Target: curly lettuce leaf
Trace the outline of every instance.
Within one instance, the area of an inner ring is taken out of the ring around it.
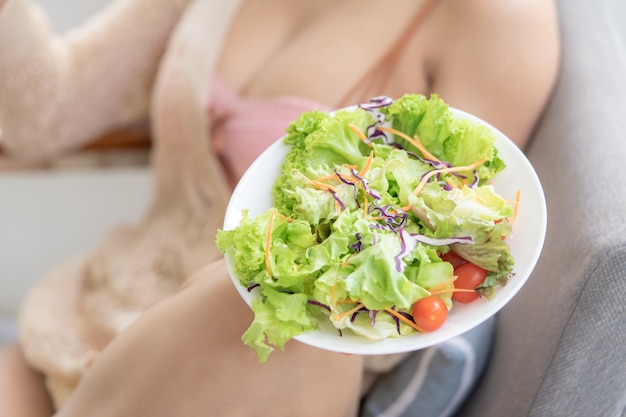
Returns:
[[[506,166],[499,156],[495,143],[495,135],[489,127],[466,118],[456,117],[445,102],[436,95],[432,95],[429,99],[421,95],[408,94],[396,100],[388,107],[383,110],[387,117],[393,118],[393,127],[405,133],[411,137],[417,136],[426,148],[441,161],[445,161],[454,166],[466,166],[480,160],[487,161],[477,169],[481,184],[491,179]],[[393,139],[408,148],[413,148],[407,141],[399,137]]]
[[[513,208],[500,196],[496,193],[491,185],[486,185],[473,188],[467,187],[457,188],[447,191],[433,184],[428,184],[422,191],[419,196],[411,196],[410,201],[420,216],[425,216],[427,221],[433,226],[432,235],[437,238],[453,236],[472,236],[474,243],[470,245],[455,245],[455,251],[465,259],[499,276],[507,276],[513,269],[513,260],[509,246],[504,239],[511,235],[511,224],[506,220],[513,215]]]
[[[251,306],[255,315],[252,323],[242,337],[242,341],[256,351],[259,361],[264,363],[275,348],[283,349],[286,342],[298,335],[317,328],[317,321],[311,318],[307,311],[308,299],[307,294],[293,294],[282,292],[267,287],[262,289],[263,299],[254,298]]]
[[[330,171],[336,166],[343,164],[357,165],[369,152],[369,148],[348,125],[352,124],[363,131],[373,123],[372,115],[360,109],[353,110],[341,110],[332,115],[316,111],[304,113],[288,127],[284,142],[291,147],[282,166],[280,175],[274,187],[275,208],[284,213],[291,211],[297,202],[294,195],[287,191],[295,189],[301,182],[303,178],[298,178],[298,173],[310,178],[317,178]]]

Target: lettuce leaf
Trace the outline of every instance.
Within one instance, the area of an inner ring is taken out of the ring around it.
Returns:
[[[317,329],[317,322],[307,312],[308,295],[302,293],[292,294],[280,292],[267,287],[262,289],[263,299],[254,299],[251,306],[255,316],[253,322],[242,337],[242,341],[256,351],[260,362],[266,362],[267,358],[275,348],[283,349],[285,343],[294,337],[306,331]]]
[[[430,224],[434,226],[432,236],[438,238],[453,236],[472,236],[474,244],[468,245],[454,245],[455,252],[467,260],[494,274],[498,278],[509,275],[512,271],[513,261],[509,246],[504,239],[511,236],[511,224],[506,220],[513,215],[513,209],[502,197],[497,194],[491,185],[485,185],[473,188],[467,187],[457,188],[447,191],[433,184],[428,184],[418,196],[412,196],[409,200],[416,211],[425,216]]]
[[[448,105],[435,94],[428,99],[422,95],[405,95],[383,110],[385,114],[393,120],[393,127],[405,133],[411,137],[417,135],[421,142],[434,156],[455,166],[467,166],[479,160],[487,160],[478,170],[481,185],[491,179],[506,166],[499,156],[495,143],[495,136],[490,128],[483,124],[477,123],[470,119],[456,117],[450,110]],[[395,141],[408,148],[413,148],[403,139],[396,136]]]

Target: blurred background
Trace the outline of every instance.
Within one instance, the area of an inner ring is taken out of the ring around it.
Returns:
[[[55,30],[64,31],[74,26],[112,2],[112,0],[39,0],[39,3],[46,9],[50,16],[52,21],[52,25]],[[618,28],[621,34],[622,38],[626,40],[626,0],[600,0],[608,2],[618,24]]]
[[[0,343],[13,335],[15,330],[12,320],[28,290],[39,277],[61,262],[88,252],[98,244],[114,225],[138,221],[149,203],[151,192],[151,179],[145,156],[132,151],[114,153],[110,152],[87,152],[59,161],[53,168],[37,167],[28,170],[20,166],[16,168],[0,160]],[[36,0],[48,13],[51,29],[58,33],[65,33],[105,7],[112,0]]]
[[[16,169],[0,170],[0,345],[4,335],[16,332],[11,321],[28,289],[40,277],[60,262],[88,252],[100,242],[113,225],[137,221],[148,205],[151,193],[151,178],[145,159],[126,160],[125,163],[108,164],[103,168],[102,163],[92,157],[71,160],[56,169],[38,169],[30,170]],[[105,7],[113,0],[38,0],[50,17],[52,29],[58,33],[66,32]],[[610,5],[619,35],[626,43],[626,0],[606,0]]]
[[[110,0],[40,0],[39,3],[46,9],[50,16],[52,21],[52,25],[54,29],[61,32],[73,27],[104,7],[112,1]],[[606,0],[610,5],[618,24],[618,29],[620,30],[622,38],[626,40],[626,1],[622,0]]]
[[[46,10],[51,21],[52,28],[58,32],[64,32],[74,27],[102,9],[112,2],[112,0],[35,0]]]

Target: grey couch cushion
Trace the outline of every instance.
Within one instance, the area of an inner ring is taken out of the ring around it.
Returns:
[[[622,416],[626,406],[626,310],[625,306],[626,294],[626,245],[609,250],[594,264],[584,280],[580,296],[573,304],[574,308],[559,339],[559,348],[553,357],[540,389],[537,393],[531,408],[533,414],[549,416],[567,415],[572,416]]]
[[[483,380],[459,414],[463,417],[570,416],[621,416],[626,398],[626,373],[625,369],[626,319],[624,312],[626,276],[623,251],[626,246],[626,56],[603,1],[560,0],[558,4],[562,31],[562,67],[553,97],[536,132],[528,154],[543,183],[548,207],[548,231],[544,250],[534,273],[520,293],[501,312],[492,359]]]

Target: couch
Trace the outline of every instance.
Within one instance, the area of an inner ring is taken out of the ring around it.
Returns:
[[[604,1],[558,0],[562,41],[562,64],[554,94],[537,128],[527,154],[543,184],[548,210],[548,229],[544,249],[534,273],[521,291],[499,314],[491,358],[484,374],[470,398],[458,412],[458,417],[501,417],[534,416],[602,417],[626,415],[626,65],[626,55]]]

